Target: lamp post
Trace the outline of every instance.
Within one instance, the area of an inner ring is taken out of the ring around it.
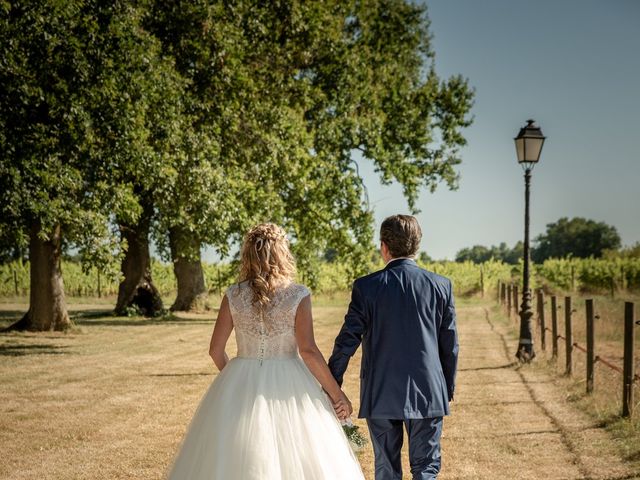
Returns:
[[[528,120],[526,126],[522,127],[514,140],[519,164],[523,167],[525,180],[525,210],[524,251],[523,255],[524,259],[523,277],[522,300],[520,311],[520,332],[519,343],[516,356],[522,363],[527,363],[535,357],[531,321],[533,314],[531,306],[530,269],[529,227],[530,219],[530,187],[531,173],[535,165],[539,160],[540,155],[545,139],[539,126],[535,124],[534,120]]]

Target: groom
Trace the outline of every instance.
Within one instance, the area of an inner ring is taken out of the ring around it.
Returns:
[[[449,402],[453,399],[458,350],[455,308],[450,280],[419,267],[413,259],[418,250],[422,234],[416,218],[408,215],[394,215],[384,220],[380,228],[381,253],[386,265],[384,269],[358,279],[353,283],[352,297],[343,327],[336,339],[334,349],[329,361],[329,368],[340,386],[349,361],[362,342],[363,346],[361,369],[361,398],[359,418],[366,418],[375,455],[375,480],[402,480],[401,453],[405,427],[408,437],[411,472],[414,480],[435,479],[440,469],[440,440],[444,416],[449,414]]]

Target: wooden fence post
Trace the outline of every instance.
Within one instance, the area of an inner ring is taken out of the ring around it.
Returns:
[[[515,316],[517,322],[519,310],[518,307],[518,301],[519,295],[518,290],[519,290],[517,285],[514,285],[513,294],[513,308]]]
[[[538,316],[541,338],[541,349],[544,351],[546,348],[546,333],[545,310],[544,306],[545,304],[544,295],[544,291],[541,289],[539,289],[538,294],[538,302],[539,308],[538,312],[539,318]]]
[[[14,288],[16,297],[17,296],[19,296],[19,291],[17,273],[14,267],[13,272]]]
[[[499,279],[497,283],[496,297],[496,301],[499,305],[500,303],[501,283],[501,282]]]
[[[506,285],[503,281],[501,284],[501,294],[500,292],[501,298],[501,303],[504,307],[504,305],[506,301]]]
[[[586,299],[586,341],[587,345],[586,384],[586,390],[588,394],[592,393],[594,388],[594,318],[593,299]]]
[[[97,270],[97,292],[98,298],[101,298],[101,279],[100,272],[101,271]]]
[[[557,359],[558,353],[558,336],[557,313],[557,298],[554,294],[551,298],[551,309],[552,331],[552,357]]]
[[[509,318],[511,318],[511,307],[513,295],[512,294],[512,284],[509,284],[507,290],[507,307]]]
[[[615,278],[612,276],[610,279],[610,293],[612,298],[615,298],[615,289],[616,287],[615,282]]]
[[[634,362],[634,303],[630,302],[625,302],[624,335],[624,355],[623,378],[623,406],[622,415],[629,418],[633,412]]]
[[[566,366],[565,375],[572,375],[572,354],[573,350],[572,329],[572,301],[570,295],[565,298],[565,335],[566,357]]]

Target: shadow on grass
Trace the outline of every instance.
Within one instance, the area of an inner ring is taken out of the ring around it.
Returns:
[[[102,317],[98,319],[82,318],[74,318],[74,323],[79,326],[130,326],[175,325],[201,325],[213,323],[211,319],[205,319],[201,320],[172,318],[167,319],[163,318],[154,318],[134,317],[130,318],[126,317],[116,317],[112,319],[106,319]]]
[[[170,315],[152,318],[142,317],[119,317],[113,316],[110,310],[88,310],[69,315],[76,326],[92,327],[93,326],[117,326],[128,327],[160,325],[206,325],[214,323],[212,318],[195,319],[193,318],[182,318],[174,315]],[[18,312],[2,311],[0,314],[0,330],[10,325],[21,318],[24,312]],[[39,338],[45,338],[41,334],[45,332],[28,332],[38,334]],[[13,334],[23,332],[10,332]]]
[[[637,480],[638,478],[638,474],[634,473],[622,476],[610,477],[584,477],[584,479],[582,480]]]
[[[11,310],[0,310],[0,321],[11,321],[20,319],[25,313],[27,311]]]
[[[38,344],[16,345],[8,344],[0,345],[0,356],[22,356],[34,354],[51,354],[55,355],[76,353],[75,352],[67,350],[70,346],[64,345]]]
[[[174,314],[170,313],[156,317],[149,317],[135,316],[129,317],[117,316],[113,314],[113,310],[95,309],[97,310],[87,310],[75,313],[72,317],[75,324],[79,326],[139,326],[162,325],[191,325],[208,324],[212,322],[212,318],[205,318],[199,319],[195,318],[183,318]]]

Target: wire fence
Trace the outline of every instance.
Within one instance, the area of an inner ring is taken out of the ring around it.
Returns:
[[[635,306],[633,302],[624,302],[624,314],[620,315],[624,329],[622,359],[622,366],[612,359],[602,354],[596,354],[596,341],[595,320],[601,318],[596,314],[594,298],[584,299],[586,345],[574,341],[574,316],[577,312],[572,296],[564,296],[564,305],[559,304],[557,295],[550,295],[550,301],[546,301],[546,296],[543,290],[539,288],[536,292],[535,309],[536,324],[541,348],[545,352],[547,348],[547,336],[551,337],[551,358],[558,361],[559,341],[563,341],[565,356],[565,375],[573,375],[574,351],[582,352],[586,357],[586,394],[593,393],[595,382],[595,365],[599,364],[621,374],[622,400],[622,416],[629,417],[633,415],[634,403],[634,386],[640,385],[640,375],[635,373],[635,355],[634,351],[635,327],[640,324],[635,315]],[[519,287],[512,283],[498,282],[496,302],[505,308],[509,318],[519,319],[518,299]],[[559,332],[558,312],[564,309],[564,335]],[[551,327],[547,325],[547,313],[550,313]]]

